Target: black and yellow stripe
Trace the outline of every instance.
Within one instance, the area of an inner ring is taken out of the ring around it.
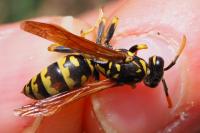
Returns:
[[[71,91],[80,87],[93,75],[98,81],[99,72],[100,72],[107,77],[121,83],[126,83],[130,82],[135,83],[142,81],[147,74],[147,68],[148,70],[147,64],[143,59],[139,57],[134,55],[132,61],[126,62],[118,62],[105,60],[99,61],[94,61],[79,54],[71,54],[60,59],[56,62],[45,68],[37,75],[32,78],[29,83],[25,86],[23,91],[25,95],[34,99],[43,99],[54,95],[63,92],[67,92]],[[126,50],[120,50],[123,52],[130,53],[130,51]]]
[[[141,58],[137,56],[133,55],[132,57],[133,57],[132,61],[126,62],[117,62],[113,61],[103,62],[96,62],[95,68],[108,78],[110,78],[115,80],[118,82],[129,82],[136,83],[142,81],[145,76],[147,73],[147,63]],[[118,50],[118,51],[125,52],[128,54],[130,54],[130,51],[123,49],[122,50]]]
[[[25,85],[23,93],[27,96],[34,99],[43,99],[56,94],[63,92],[70,91],[79,87],[83,85],[94,72],[94,63],[89,59],[84,58],[82,55],[69,55],[67,56],[62,58],[56,62],[45,68],[37,75],[33,77],[27,85]]]

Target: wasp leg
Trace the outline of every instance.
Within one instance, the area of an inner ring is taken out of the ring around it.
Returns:
[[[103,16],[99,24],[98,29],[96,41],[97,44],[102,45],[102,41],[104,34],[104,32],[106,20],[105,16],[104,18]]]
[[[83,37],[84,37],[88,34],[94,31],[98,25],[99,25],[103,18],[103,10],[101,9],[99,9],[99,16],[97,20],[96,21],[95,25],[92,27],[84,31],[82,29],[80,33],[82,38]]]
[[[138,44],[133,46],[128,50],[131,52],[136,54],[134,55],[137,55],[137,51],[143,49],[147,49],[149,47],[145,44]]]
[[[96,26],[94,26],[88,29],[83,31],[82,29],[80,33],[82,38],[83,37],[84,37],[95,30]]]
[[[48,51],[56,52],[65,53],[74,53],[74,51],[72,49],[64,47],[64,46],[57,44],[52,44],[48,47]]]
[[[181,45],[178,51],[177,50],[177,54],[172,62],[165,68],[164,67],[164,71],[166,71],[173,67],[176,63],[176,62],[178,59],[180,55],[185,47],[186,43],[186,37],[184,34],[181,42]]]
[[[169,109],[170,108],[172,108],[173,104],[172,106],[172,101],[170,97],[168,92],[168,88],[164,78],[163,77],[162,82],[164,89],[165,94],[167,99]]]
[[[118,17],[114,17],[112,20],[112,21],[109,27],[108,28],[105,39],[104,43],[106,47],[111,48],[113,47],[109,44],[109,43],[111,39],[113,36],[115,30],[118,23],[119,18]]]
[[[97,81],[101,80],[100,79],[100,74],[99,73],[95,68],[94,73],[94,79]]]

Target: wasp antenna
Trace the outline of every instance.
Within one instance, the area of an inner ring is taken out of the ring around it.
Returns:
[[[105,38],[105,39],[104,43],[106,47],[111,48],[113,47],[110,45],[110,41],[112,38],[118,23],[119,19],[119,18],[115,16],[112,20],[111,23],[108,28],[107,31]]]
[[[138,45],[134,45],[128,50],[133,53],[134,53],[138,51],[138,50],[147,49],[148,49],[148,48],[147,44],[136,44]]]
[[[185,35],[183,35],[180,48],[179,49],[177,53],[177,54],[172,62],[165,68],[164,67],[164,71],[166,71],[173,67],[178,59],[182,52],[185,47],[186,43],[186,39],[187,40]]]
[[[181,56],[180,55],[185,47],[186,43],[186,37],[187,36],[183,35],[182,42],[181,41],[181,46],[177,54],[177,56]]]
[[[169,95],[168,90],[168,88],[164,78],[162,80],[164,90],[166,97],[168,105],[168,108],[172,108],[173,106],[171,98]]]

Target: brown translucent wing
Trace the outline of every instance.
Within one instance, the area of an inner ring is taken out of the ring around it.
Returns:
[[[101,57],[106,59],[115,60],[122,60],[126,58],[125,54],[121,53],[111,49],[98,45],[95,43],[82,37],[75,35],[71,33],[63,28],[56,25],[32,21],[26,21],[21,24],[21,28],[26,31],[39,36],[46,39],[62,45],[69,48],[73,49],[79,52],[84,53],[95,56],[96,57]]]
[[[45,99],[36,101],[35,103],[26,105],[21,107],[22,108],[15,109],[15,114],[18,116],[48,116],[53,114],[57,111],[64,105],[71,103],[83,97],[103,90],[107,88],[113,87],[114,86],[118,84],[109,79],[107,79],[101,81],[89,84],[88,85],[84,87],[71,92],[65,93],[61,93],[50,97]]]

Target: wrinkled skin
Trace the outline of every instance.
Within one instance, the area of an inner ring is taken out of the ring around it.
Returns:
[[[58,59],[62,54],[51,53],[46,50],[50,42],[19,30],[19,23],[0,26],[0,45],[1,73],[0,80],[1,88],[0,107],[1,111],[0,116],[0,132],[26,132],[30,131],[47,132],[70,132],[77,133],[85,131],[89,133],[110,132],[129,133],[138,132],[136,133],[155,132],[199,132],[200,112],[199,102],[200,94],[198,88],[200,76],[197,74],[200,66],[198,61],[199,53],[199,33],[200,27],[199,16],[200,18],[199,6],[200,2],[196,0],[185,1],[179,0],[172,0],[168,1],[160,0],[134,0],[130,1],[121,1],[107,5],[104,11],[106,16],[118,16],[120,20],[115,36],[112,41],[114,48],[128,48],[137,43],[148,43],[149,50],[142,50],[137,53],[148,62],[148,58],[154,54],[162,56],[166,61],[165,66],[172,60],[175,55],[183,34],[187,36],[187,45],[177,64],[173,68],[166,72],[164,76],[168,84],[169,89],[174,105],[172,109],[167,108],[166,98],[162,89],[162,83],[154,89],[150,89],[142,83],[137,85],[134,91],[129,85],[109,89],[84,99],[65,107],[58,113],[43,120],[38,127],[32,127],[34,119],[27,117],[21,118],[13,115],[13,109],[25,104],[34,102],[20,93],[24,85],[29,79],[43,68]],[[81,22],[77,20],[71,21],[67,19],[66,23],[71,24],[73,28],[69,29],[74,33],[78,33],[83,26],[85,22],[91,25],[95,22],[98,12],[94,11],[81,16]],[[66,20],[62,18],[41,18],[36,21],[41,21],[59,24]]]

